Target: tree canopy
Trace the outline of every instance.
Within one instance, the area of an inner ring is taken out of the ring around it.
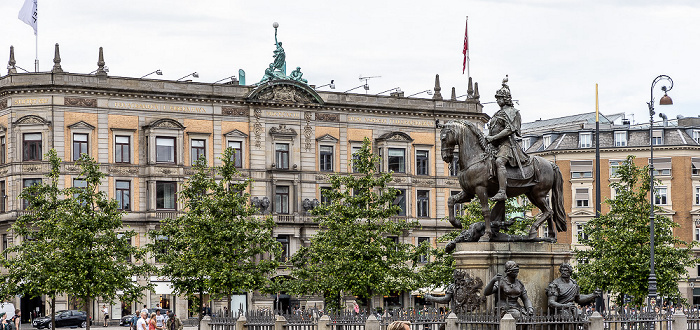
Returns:
[[[271,218],[256,215],[257,210],[251,206],[248,190],[251,180],[243,178],[235,167],[233,148],[228,148],[222,157],[223,165],[219,167],[208,167],[205,158],[199,158],[194,167],[195,173],[187,180],[179,194],[186,213],[181,216],[162,220],[158,229],[149,233],[153,242],[149,247],[160,266],[159,273],[171,280],[175,292],[199,302],[202,294],[207,293],[216,298],[227,296],[237,292],[245,292],[267,287],[269,279],[278,266],[278,259],[281,249],[279,244],[272,235],[274,224]],[[201,309],[198,303],[191,307],[197,308],[201,319]]]
[[[91,301],[99,297],[110,301],[116,299],[119,290],[124,300],[132,300],[141,295],[143,288],[133,280],[136,276],[146,275],[150,269],[149,265],[143,262],[144,250],[131,245],[131,238],[137,233],[124,227],[121,219],[122,215],[115,200],[108,198],[106,193],[98,189],[105,176],[93,159],[84,153],[78,161],[82,172],[78,178],[82,184],[60,190],[57,184],[60,172],[60,160],[52,149],[47,155],[51,168],[47,181],[27,188],[20,194],[26,201],[26,212],[11,228],[23,239],[9,250],[15,254],[8,262],[8,279],[18,280],[19,285],[10,288],[20,293],[32,296],[47,294],[52,298],[61,293],[79,298],[83,302],[89,317]]]
[[[419,223],[396,216],[401,208],[394,204],[399,190],[387,186],[392,180],[392,173],[381,173],[377,171],[378,157],[372,154],[369,140],[365,138],[362,147],[353,154],[352,166],[355,173],[344,175],[336,174],[329,176],[330,188],[322,190],[324,202],[312,211],[320,228],[312,238],[309,246],[301,248],[292,258],[292,279],[287,284],[288,290],[297,294],[323,293],[327,309],[340,309],[340,294],[348,294],[367,299],[375,295],[387,295],[393,292],[415,289],[417,284],[414,271],[416,256],[413,245],[399,239],[408,231],[417,227]]]
[[[618,304],[622,303],[622,293],[633,297],[633,303],[640,305],[648,294],[648,278],[650,271],[650,230],[649,221],[650,203],[649,199],[650,181],[649,168],[635,165],[633,156],[629,156],[617,169],[616,174],[619,179],[612,182],[611,187],[616,191],[615,198],[605,202],[611,207],[609,212],[589,221],[584,229],[585,234],[578,241],[587,247],[576,251],[578,280],[584,291],[591,291],[597,288],[617,294]],[[660,208],[655,206],[655,271],[658,284],[657,289],[660,296],[679,300],[678,281],[687,274],[686,267],[695,266],[692,250],[694,243],[687,243],[673,235],[673,229],[679,226],[670,218],[662,214]]]

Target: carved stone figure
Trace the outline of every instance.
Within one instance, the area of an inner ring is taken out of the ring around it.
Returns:
[[[479,199],[485,227],[479,241],[507,241],[514,240],[512,236],[496,234],[492,227],[492,223],[501,223],[500,229],[508,228],[508,221],[505,216],[505,201],[501,199],[500,192],[505,192],[505,197],[525,195],[540,211],[524,241],[543,241],[556,242],[556,232],[566,231],[566,222],[563,201],[563,177],[557,165],[537,156],[528,159],[514,139],[519,133],[520,120],[517,111],[510,106],[510,91],[505,80],[502,89],[496,92],[502,106],[502,113],[494,116],[500,118],[491,122],[493,135],[485,136],[477,126],[465,120],[452,120],[441,126],[441,156],[444,161],[451,164],[454,157],[455,146],[459,146],[458,169],[457,175],[462,190],[459,194],[448,197],[449,220],[454,227],[462,229],[461,222],[455,216],[453,206],[457,203],[470,202],[475,196]],[[548,230],[543,239],[538,238],[538,229],[546,220],[548,225]],[[487,202],[493,195],[498,200],[492,210]],[[511,164],[510,159],[516,159],[515,164]],[[522,236],[515,239],[520,241]]]
[[[519,271],[519,267],[517,263],[513,261],[508,261],[505,265],[505,270],[506,276],[504,277],[500,274],[495,275],[484,289],[484,296],[495,294],[496,301],[495,305],[501,317],[507,313],[511,314],[515,319],[525,315],[531,315],[535,312],[533,306],[527,295],[525,287],[521,281],[517,279]],[[520,305],[519,299],[523,303]]]
[[[305,83],[309,82],[306,79],[302,78],[303,73],[301,71],[300,67],[297,67],[295,70],[290,73],[289,77],[291,80],[298,81]]]
[[[499,185],[498,192],[491,199],[495,201],[506,201],[507,174],[505,166],[507,162],[511,167],[518,167],[524,177],[522,166],[529,162],[529,158],[524,152],[515,138],[520,138],[521,134],[521,117],[518,110],[514,108],[509,86],[507,85],[508,77],[506,76],[502,83],[502,87],[496,93],[495,97],[500,108],[494,115],[488,123],[489,131],[489,135],[484,139],[493,146],[496,152],[495,157],[495,161],[498,181]]]
[[[547,290],[548,302],[548,306],[551,312],[555,314],[570,315],[577,312],[576,304],[581,305],[585,305],[593,301],[595,298],[600,296],[600,291],[597,291],[592,294],[581,294],[579,287],[575,280],[571,279],[572,270],[572,266],[564,262],[560,267],[560,277],[551,282],[548,286]]]
[[[270,205],[270,201],[268,197],[264,197],[261,199],[257,197],[253,197],[251,200],[251,204],[255,207],[258,208],[261,214],[265,214],[267,209]]]
[[[446,304],[449,303],[452,310],[457,314],[476,310],[479,306],[485,302],[486,298],[480,295],[481,288],[483,287],[483,281],[477,277],[473,278],[465,271],[457,269],[453,273],[453,283],[448,286],[446,290],[445,296],[437,297],[427,294],[425,295],[425,299],[428,301]]]

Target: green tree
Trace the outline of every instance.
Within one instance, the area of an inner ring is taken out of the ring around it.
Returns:
[[[252,180],[241,178],[233,160],[234,150],[228,147],[222,156],[223,166],[208,168],[204,158],[199,158],[194,167],[196,173],[188,179],[180,193],[180,198],[187,212],[178,218],[162,220],[158,229],[149,233],[153,243],[149,246],[155,257],[162,266],[158,273],[170,278],[175,292],[183,295],[197,302],[193,307],[197,309],[201,321],[201,298],[204,292],[211,294],[212,298],[228,297],[230,310],[230,295],[236,292],[245,292],[267,287],[270,275],[276,270],[281,247],[272,234],[275,225],[270,217],[263,218],[256,216],[257,210],[250,204],[250,195],[246,192]]]
[[[54,239],[61,258],[68,262],[67,267],[63,269],[65,282],[68,286],[65,293],[78,298],[83,302],[88,318],[90,315],[92,302],[96,297],[112,301],[118,298],[117,291],[122,291],[121,299],[128,301],[133,300],[142,295],[143,287],[132,279],[147,275],[152,268],[145,260],[145,249],[134,247],[130,239],[138,234],[124,225],[122,221],[123,212],[119,210],[117,201],[109,198],[105,192],[98,189],[106,176],[101,170],[95,160],[86,154],[82,154],[78,162],[81,169],[79,180],[84,180],[84,187],[71,187],[65,189],[63,207],[68,217],[60,219]]]
[[[580,238],[580,242],[589,248],[576,251],[578,280],[584,291],[591,291],[597,288],[618,294],[618,304],[622,302],[622,294],[633,295],[635,304],[642,304],[648,292],[648,278],[650,271],[650,238],[649,217],[650,203],[649,199],[650,181],[649,168],[635,166],[633,156],[629,156],[618,168],[616,173],[619,180],[610,184],[616,192],[615,200],[605,200],[611,210],[606,214],[590,220],[584,230],[585,236]],[[687,274],[686,267],[695,266],[692,250],[694,243],[684,242],[673,235],[673,228],[678,226],[669,217],[659,214],[660,209],[656,206],[655,229],[655,271],[658,283],[658,292],[661,297],[679,298],[678,281]]]
[[[454,259],[451,253],[446,253],[444,247],[439,247],[433,248],[425,242],[419,246],[416,253],[430,256],[430,261],[420,268],[417,275],[421,288],[433,288],[448,286],[453,280],[452,274],[456,266]],[[531,226],[535,218],[522,216],[526,213],[531,211],[535,206],[522,196],[519,201],[519,197],[512,197],[506,200],[506,217],[515,218],[513,224],[503,232],[513,235],[527,235]],[[483,217],[479,200],[475,197],[470,203],[463,204],[462,213],[456,216],[460,219],[463,229],[467,229],[472,224],[483,221]],[[463,230],[455,230],[440,237],[437,242],[448,242],[455,239]],[[491,208],[495,202],[489,201]],[[448,222],[444,218],[443,221]]]
[[[0,277],[0,292],[3,297],[21,295],[33,298],[47,295],[50,299],[50,305],[53,325],[55,322],[55,296],[62,293],[67,289],[67,283],[63,276],[66,265],[66,260],[62,258],[57,247],[56,230],[62,219],[68,217],[62,205],[63,192],[58,187],[58,181],[60,173],[60,160],[53,149],[46,154],[50,164],[50,171],[47,175],[48,180],[36,185],[31,186],[23,190],[19,197],[26,201],[26,211],[11,225],[11,232],[20,239],[6,250],[3,264],[7,272]]]
[[[286,284],[289,291],[299,294],[323,294],[326,306],[330,309],[340,309],[340,294],[350,294],[369,300],[374,294],[387,295],[392,292],[414,289],[416,285],[414,270],[416,256],[412,245],[396,240],[407,231],[417,227],[419,223],[400,218],[391,218],[399,213],[400,207],[393,203],[398,193],[397,189],[387,187],[392,178],[391,173],[377,173],[378,158],[371,153],[369,140],[365,138],[361,149],[354,153],[352,165],[356,173],[345,175],[331,175],[329,179],[331,187],[322,191],[324,199],[331,200],[312,210],[321,229],[311,239],[310,246],[301,248],[292,258],[292,279]]]
[[[141,295],[142,287],[132,281],[133,277],[146,274],[150,267],[144,263],[136,264],[144,258],[144,250],[130,245],[130,239],[136,232],[124,228],[121,220],[122,212],[118,210],[116,201],[108,199],[105,193],[97,190],[104,176],[92,158],[84,154],[79,161],[81,169],[80,179],[86,182],[85,188],[58,188],[60,161],[53,149],[47,155],[51,168],[47,182],[26,188],[20,196],[27,201],[28,211],[15,222],[12,228],[22,238],[21,243],[10,248],[14,255],[7,263],[8,268],[5,283],[14,281],[14,285],[9,285],[4,289],[31,296],[45,294],[52,298],[52,310],[56,295],[62,293],[80,298],[89,318],[91,302],[97,297],[112,301],[117,298],[117,291],[123,291],[124,300],[131,300]],[[127,261],[133,257],[133,262]]]

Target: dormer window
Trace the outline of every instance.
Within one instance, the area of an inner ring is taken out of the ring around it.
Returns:
[[[583,133],[579,133],[579,148],[591,148],[592,146],[592,133],[590,132],[581,132]]]
[[[652,140],[651,138],[652,145],[663,145],[663,130],[655,130],[653,131],[652,132]]]
[[[616,131],[618,132],[614,132],[614,142],[616,147],[623,147],[627,146],[627,132],[625,131]]]
[[[552,140],[552,136],[550,135],[544,135],[543,138],[543,146],[545,149],[548,148],[551,144]]]

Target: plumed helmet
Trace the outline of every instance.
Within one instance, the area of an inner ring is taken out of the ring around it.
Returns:
[[[497,98],[501,97],[509,99],[511,99],[511,93],[508,84],[508,75],[505,75],[507,76],[503,79],[502,86],[499,90],[496,91],[495,97]]]

